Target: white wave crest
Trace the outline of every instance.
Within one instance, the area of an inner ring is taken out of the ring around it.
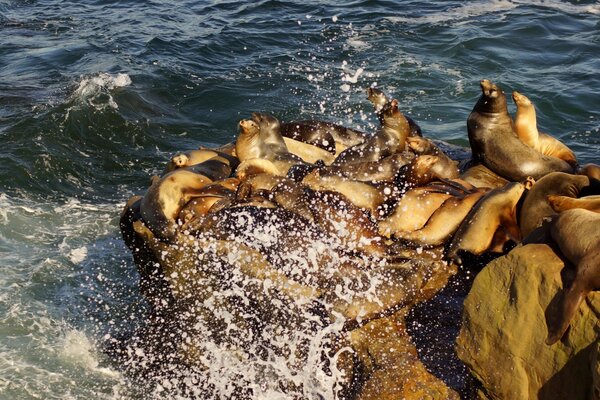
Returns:
[[[556,10],[571,14],[591,14],[596,15],[600,14],[600,4],[595,4],[579,5],[553,0],[496,0],[490,1],[469,2],[463,5],[453,8],[418,17],[388,17],[387,20],[394,23],[423,24],[435,24],[451,22],[461,23],[474,18],[493,13],[510,11],[522,6],[531,6],[542,7]]]
[[[85,77],[80,81],[78,86],[71,97],[75,100],[82,103],[86,103],[98,109],[103,109],[107,107],[118,109],[118,106],[110,92],[116,88],[128,86],[132,83],[130,76],[124,73],[120,73],[113,75],[101,72],[99,74],[89,77]]]

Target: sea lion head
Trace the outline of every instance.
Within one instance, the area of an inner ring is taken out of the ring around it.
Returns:
[[[474,111],[493,113],[501,113],[508,112],[507,110],[506,99],[504,93],[500,87],[488,80],[486,79],[480,81],[481,91],[482,89],[482,95],[475,106]]]
[[[260,128],[258,124],[252,120],[246,119],[240,121],[239,124],[240,134],[236,142],[236,153],[241,162],[242,161],[253,158],[261,157],[261,148],[259,140]]]
[[[527,107],[532,105],[531,101],[524,95],[516,91],[513,91],[512,96],[514,103],[518,106],[523,106]]]
[[[265,129],[271,131],[280,131],[280,122],[278,119],[271,115],[264,113],[252,112],[252,119],[261,129]]]
[[[396,127],[403,122],[407,124],[407,122],[404,116],[400,111],[398,107],[398,99],[393,99],[384,105],[381,111],[382,124],[386,127]]]
[[[172,157],[171,161],[176,168],[180,168],[188,165],[189,159],[186,154],[180,153]]]
[[[367,90],[367,99],[375,106],[375,110],[378,114],[389,100],[385,93],[381,90],[377,88],[373,87],[369,87]]]

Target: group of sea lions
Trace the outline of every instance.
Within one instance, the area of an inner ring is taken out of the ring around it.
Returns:
[[[209,232],[219,239],[230,240],[247,220],[238,210],[250,211],[252,223],[268,223],[274,218],[280,222],[277,229],[285,231],[285,244],[257,243],[252,244],[273,263],[272,252],[285,252],[323,234],[335,237],[343,253],[364,255],[379,260],[391,260],[398,254],[420,254],[427,250],[459,265],[463,254],[503,253],[510,244],[538,240],[554,243],[564,258],[577,268],[577,279],[565,292],[560,327],[550,329],[548,344],[554,343],[562,336],[580,302],[589,291],[600,287],[600,166],[589,164],[580,169],[573,151],[553,137],[538,131],[534,105],[528,98],[517,92],[512,93],[518,111],[514,120],[508,112],[506,98],[501,88],[486,79],[481,84],[482,93],[466,122],[472,158],[452,159],[448,154],[455,150],[452,146],[425,138],[418,124],[399,110],[399,102],[376,88],[367,89],[367,98],[374,106],[381,126],[371,134],[328,122],[315,120],[282,122],[270,114],[256,112],[239,123],[239,134],[235,142],[213,149],[203,147],[176,155],[169,161],[163,174],[155,177],[145,195],[132,198],[125,207],[121,225],[126,242],[131,245],[140,232],[131,228],[133,222],[141,223],[165,245]],[[311,256],[317,264],[326,265],[326,257]]]

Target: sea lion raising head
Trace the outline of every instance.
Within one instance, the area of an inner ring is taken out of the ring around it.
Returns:
[[[468,117],[467,124],[469,140],[474,160],[481,163],[494,172],[511,181],[523,181],[529,176],[538,179],[550,172],[557,171],[572,172],[572,167],[564,161],[557,158],[544,155],[522,142],[514,132],[512,120],[508,113],[505,95],[501,88],[488,80],[481,80],[481,88],[482,94]]]
[[[517,106],[517,110],[514,123],[515,131],[519,138],[527,145],[545,155],[555,157],[564,160],[572,166],[576,167],[578,163],[575,154],[564,144],[555,138],[547,134],[538,131],[535,106],[526,96],[514,90],[512,96],[514,101]]]

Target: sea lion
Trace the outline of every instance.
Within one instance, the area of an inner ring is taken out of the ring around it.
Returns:
[[[190,167],[177,169],[154,181],[145,194],[140,205],[141,214],[144,222],[157,238],[168,241],[174,238],[177,233],[177,224],[176,219],[183,206],[193,198],[202,194],[202,187],[219,180],[224,179],[230,176],[232,169],[227,159],[220,157],[216,157]]]
[[[384,108],[391,100],[383,91],[375,87],[371,87],[367,89],[367,99],[375,106],[375,111],[377,115],[381,125],[383,126],[384,122],[382,111]],[[410,126],[409,137],[422,137],[422,131],[420,127],[410,116],[404,115]]]
[[[461,174],[461,178],[476,187],[480,188],[495,189],[505,186],[509,181],[495,173],[488,168],[481,164],[477,164],[469,167]]]
[[[304,163],[302,159],[292,154],[288,151],[283,138],[278,132],[279,126],[279,121],[273,117],[265,114],[253,113],[253,120],[241,120],[239,123],[240,133],[236,142],[236,153],[241,163],[238,169],[237,176],[243,179],[243,176],[248,176],[253,171],[272,173],[278,175],[285,176],[290,168],[294,165]]]
[[[457,178],[459,174],[458,162],[453,160],[447,155],[436,145],[431,140],[420,137],[411,137],[407,138],[407,146],[417,155],[432,155],[438,157],[438,162],[435,167],[447,172],[444,175],[450,179],[450,175],[453,178]]]
[[[519,225],[523,236],[527,236],[534,230],[542,225],[544,219],[556,213],[548,202],[548,196],[552,195],[565,196],[573,198],[578,198],[583,196],[600,194],[600,182],[585,175],[575,175],[559,172],[555,172],[547,175],[535,183],[531,189],[527,192],[519,213]]]
[[[370,161],[378,161],[387,156],[404,151],[406,144],[406,139],[410,130],[409,124],[405,117],[398,108],[398,101],[394,99],[384,107],[382,111],[384,122],[382,126],[376,134],[363,143],[349,148],[345,150],[335,159],[334,164],[338,165],[346,163],[352,163]]]
[[[600,180],[600,166],[595,164],[589,163],[583,166],[579,169],[578,174],[583,175],[585,175],[591,178],[593,178],[597,180]]]
[[[570,209],[577,208],[585,209],[591,211],[600,213],[600,195],[595,195],[587,196],[579,198],[574,198],[566,196],[554,195],[547,196],[547,200],[549,204],[555,212],[559,213]]]
[[[518,137],[528,146],[537,150],[543,154],[561,159],[565,161],[575,168],[578,165],[576,157],[572,150],[557,139],[547,134],[538,131],[535,106],[526,96],[514,90],[511,96],[517,107],[514,124],[515,131]]]
[[[481,163],[504,178],[513,181],[523,181],[529,176],[538,179],[547,174],[554,171],[572,172],[573,168],[566,162],[557,158],[544,155],[522,142],[514,132],[511,118],[508,112],[505,95],[499,87],[488,80],[481,80],[481,86],[482,94],[468,117],[467,124],[469,141],[475,161]]]
[[[324,164],[328,165],[332,164],[335,158],[335,153],[333,154],[317,146],[293,139],[284,136],[284,141],[289,152],[297,156],[305,162],[312,164],[322,161]]]
[[[392,182],[399,172],[401,167],[408,164],[414,157],[413,153],[405,152],[393,154],[378,161],[369,161],[329,166],[319,169],[320,176],[328,176],[335,175],[344,177],[353,180],[367,182]]]
[[[202,147],[196,150],[192,150],[178,153],[171,158],[166,167],[164,173],[167,173],[175,169],[187,167],[198,164],[218,156],[228,159],[231,166],[235,169],[239,163],[239,160],[235,157],[230,155],[229,153],[220,151],[220,150]]]
[[[396,178],[397,185],[407,188],[418,186],[422,186],[437,179],[452,179],[459,178],[459,172],[455,164],[448,166],[445,160],[439,156],[427,155],[422,155],[416,157],[409,163],[401,168]]]
[[[307,205],[313,215],[315,222],[327,233],[335,237],[342,243],[342,247],[350,251],[360,251],[374,256],[383,257],[386,251],[386,247],[383,239],[379,234],[376,226],[364,211],[356,206],[343,195],[339,193],[331,191],[320,191],[308,190]]]
[[[489,250],[496,239],[507,235],[515,241],[520,241],[521,235],[517,222],[516,209],[524,191],[529,190],[535,182],[530,176],[525,182],[510,182],[502,188],[491,190],[471,209],[458,228],[448,248],[447,258],[461,265],[462,261],[458,254],[459,250],[467,251],[475,255],[479,255]],[[495,232],[499,230],[506,233],[501,235]]]
[[[600,214],[591,211],[580,209],[573,209],[559,213],[549,225],[551,237],[567,260],[576,268],[576,276],[570,287],[564,291],[560,304],[560,313],[558,317],[558,323],[550,327],[546,343],[550,345],[556,342],[563,336],[582,301],[590,291],[600,289]]]
[[[450,238],[460,225],[470,211],[481,198],[485,195],[485,191],[477,191],[467,195],[462,198],[456,197],[449,197],[431,216],[423,227],[417,230],[406,232],[399,231],[394,234],[394,238],[413,242],[419,245],[428,247],[441,245]]]
[[[366,209],[370,211],[372,215],[377,215],[379,207],[384,203],[385,199],[384,195],[376,188],[366,183],[352,180],[337,176],[329,176],[321,177],[316,169],[307,175],[301,182],[314,190],[324,190],[337,192],[345,196],[351,202],[358,207]]]
[[[434,212],[448,199],[453,196],[445,192],[433,191],[425,187],[419,187],[407,191],[401,198],[394,208],[394,211],[386,218],[379,222],[379,233],[385,237],[389,237],[400,232],[410,232],[422,228]]]
[[[320,147],[336,155],[347,148],[364,142],[369,137],[363,132],[330,122],[317,120],[304,120],[302,121],[294,121],[281,124],[281,132],[284,137],[287,137]]]
[[[236,193],[236,190],[240,182],[238,178],[226,178],[200,188],[196,194],[195,198],[189,201],[181,210],[178,215],[177,219],[183,226],[193,219],[201,217],[209,213],[212,207],[220,200],[234,197]]]

